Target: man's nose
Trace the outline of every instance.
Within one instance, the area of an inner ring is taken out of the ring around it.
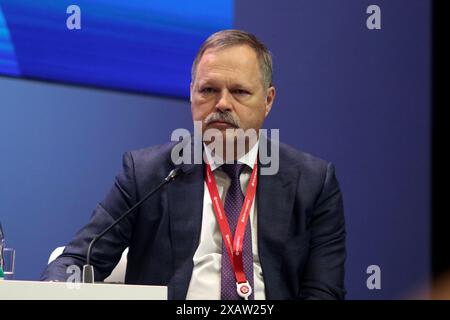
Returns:
[[[232,99],[231,94],[227,91],[229,90],[223,90],[220,92],[219,99],[216,104],[215,108],[220,111],[222,112],[231,111],[232,109]]]

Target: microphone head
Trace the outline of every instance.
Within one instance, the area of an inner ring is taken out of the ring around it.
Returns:
[[[178,176],[181,171],[181,169],[182,168],[178,167],[170,171],[170,172],[166,178],[164,179],[167,181],[173,180],[174,178]]]
[[[4,235],[1,223],[0,221],[0,271],[3,270],[4,264],[3,252],[4,248]]]
[[[0,223],[0,241],[3,240],[4,240],[4,234],[1,222]]]

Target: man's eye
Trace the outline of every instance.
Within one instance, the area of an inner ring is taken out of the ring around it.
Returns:
[[[204,87],[206,88],[202,88],[201,87],[200,92],[204,94],[213,93],[214,91],[214,89],[210,87]]]
[[[235,92],[236,94],[241,95],[248,95],[249,93],[249,92],[243,89],[236,89]]]

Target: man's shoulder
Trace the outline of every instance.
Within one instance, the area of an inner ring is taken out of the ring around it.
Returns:
[[[287,144],[280,142],[280,160],[284,162],[284,165],[291,166],[298,166],[299,169],[304,168],[322,168],[322,169],[327,167],[330,162],[319,157],[293,147]]]
[[[170,142],[164,144],[151,146],[143,148],[131,150],[124,153],[124,163],[132,166],[136,176],[147,181],[144,179],[159,179],[166,176],[173,167],[173,164],[171,160],[171,151],[176,142]]]
[[[279,146],[280,158],[280,167],[292,167],[297,169],[304,174],[309,173],[314,175],[317,174],[322,174],[327,171],[330,162],[326,160],[307,152],[298,149],[284,143],[280,142]]]
[[[158,162],[170,160],[171,151],[174,146],[177,142],[168,142],[168,143],[150,146],[142,148],[131,150],[127,152],[131,155],[134,161],[140,163],[145,162],[160,161]]]

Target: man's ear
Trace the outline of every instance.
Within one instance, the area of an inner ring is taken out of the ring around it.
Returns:
[[[275,99],[276,91],[274,86],[270,86],[267,90],[266,98],[265,113],[265,117],[267,117],[267,116],[271,110],[273,103]]]
[[[190,82],[190,102],[192,102],[192,98],[193,84],[194,83]]]

